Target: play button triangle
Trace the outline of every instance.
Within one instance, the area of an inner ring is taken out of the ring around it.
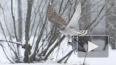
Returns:
[[[94,44],[93,43],[88,41],[88,52],[89,52],[97,48],[98,46]]]

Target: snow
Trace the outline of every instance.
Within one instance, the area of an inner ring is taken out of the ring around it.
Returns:
[[[113,49],[109,48],[109,57],[105,58],[86,58],[86,62],[84,62],[88,65],[116,65],[116,61],[115,63],[116,57],[116,50],[111,50]],[[50,60],[49,60],[44,63],[30,63],[30,65],[37,65],[35,64],[40,65],[79,65],[83,63],[84,59],[85,58],[78,58],[77,53],[75,56],[74,52],[68,61],[68,63],[66,64],[61,63],[61,64],[56,63]],[[6,59],[5,58],[2,53],[1,55],[0,53],[0,58],[1,58],[3,59],[0,59],[0,63],[2,63],[0,65],[5,64],[6,65],[12,65],[12,64],[8,64],[8,60]],[[21,63],[21,65],[26,65],[29,63]],[[15,65],[20,65],[20,63],[16,63],[18,64],[13,64]]]
[[[50,64],[46,63],[39,63],[31,64],[27,64],[21,63],[23,64],[12,64],[15,65],[73,65],[71,64],[62,64],[54,63]],[[7,65],[13,65],[11,64],[4,64]],[[2,65],[2,64],[1,63],[1,65]],[[75,64],[74,63],[74,65],[75,65]]]
[[[79,58],[77,54],[78,53],[74,54],[73,52],[70,58],[67,63],[67,64],[60,63],[62,64],[60,64],[56,63],[56,60],[58,60],[64,56],[66,53],[67,55],[66,51],[69,51],[73,48],[71,46],[66,44],[66,41],[61,42],[65,44],[61,44],[60,47],[59,52],[57,57],[57,53],[55,52],[57,49],[54,51],[54,56],[53,54],[50,58],[49,56],[49,60],[48,60],[44,63],[29,63],[32,65],[36,65],[36,64],[40,65],[38,64],[43,65],[79,65],[83,64],[84,58]],[[116,53],[116,50],[112,50],[110,46],[109,47],[109,57],[103,58],[97,57],[99,58],[93,58],[95,57],[91,58],[86,58],[85,62],[86,64],[87,65],[116,65],[115,61],[116,59],[116,55],[115,57]],[[3,64],[7,65],[11,62],[9,62],[4,54],[3,50],[2,49],[0,45],[0,59],[1,57],[0,61],[0,65]],[[23,65],[28,65],[26,64],[22,63],[20,64],[22,65],[25,64]],[[14,65],[19,65],[20,63],[18,63]],[[23,56],[23,53],[22,54]]]
[[[86,58],[86,63],[90,65],[116,65],[116,61],[115,63],[116,57],[116,50],[111,50],[113,49],[109,48],[109,57],[103,58],[97,57],[99,58],[93,58],[95,57],[91,58]],[[82,63],[84,60],[84,58],[76,58],[75,54],[74,56],[73,54],[69,60],[70,62],[67,63],[73,63],[73,64],[78,62],[82,64]]]
[[[61,44],[60,47],[59,52],[57,57],[56,49],[57,50],[56,48],[53,55],[52,54],[53,57],[48,58],[51,59],[55,59],[53,60],[48,60],[44,63],[30,63],[30,65],[80,65],[81,64],[82,65],[84,60],[84,58],[78,58],[77,54],[75,54],[73,53],[67,63],[67,64],[60,63],[60,64],[55,62],[55,60],[59,60],[61,58],[66,54],[68,53],[65,51],[69,51],[73,48],[70,46],[69,47],[66,43],[68,42],[63,41],[65,42],[61,42],[65,44]],[[116,61],[115,63],[116,57],[116,50],[111,50],[113,49],[109,48],[109,57],[105,58],[86,58],[86,62],[85,60],[86,65],[116,65]],[[3,51],[1,45],[0,48],[0,65],[4,64],[7,65],[13,65],[8,63],[10,63],[7,59]],[[8,4],[7,7],[4,8],[6,12],[7,15],[9,15],[11,14],[7,12],[9,11],[10,12],[9,8],[10,4]],[[15,65],[28,65],[28,63],[15,63],[17,64],[12,64]],[[23,18],[25,18],[26,8],[23,8],[23,15],[24,13]],[[2,19],[3,15],[0,16],[1,18],[0,19],[1,19],[3,26],[5,26],[4,23],[4,19]],[[7,21],[11,20],[11,16],[7,16],[6,19]],[[3,40],[4,36],[2,37],[1,35],[3,35],[0,31],[0,38],[1,40],[2,38]],[[24,53],[24,50],[22,48],[21,52],[22,50],[21,55],[25,54]],[[24,1],[23,2],[24,6],[26,6],[25,3],[27,2],[24,2],[25,1],[27,0],[25,0]],[[101,29],[100,25],[99,27],[98,25],[97,27]],[[33,39],[31,39],[30,41],[31,43]],[[4,4],[5,6],[6,4],[7,3]],[[15,7],[14,7],[15,9],[17,8]],[[12,24],[11,21],[10,24]],[[9,29],[11,27],[10,25]],[[8,51],[9,53],[11,52],[9,51]],[[6,47],[5,43],[4,44]],[[5,0],[7,1],[9,0]],[[4,3],[0,3],[2,4]],[[93,18],[95,18],[94,16]],[[24,43],[24,40],[23,41]]]

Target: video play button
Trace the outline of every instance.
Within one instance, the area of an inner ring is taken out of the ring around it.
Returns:
[[[88,42],[88,52],[89,52],[97,48],[99,47],[93,43],[89,41]]]
[[[84,56],[89,57],[98,57],[96,58],[101,57],[108,57],[108,40],[109,40],[107,35],[103,36],[104,35],[100,36],[102,35],[91,35],[89,36],[78,36],[78,57],[86,57]],[[87,52],[79,51],[80,49],[83,50],[84,50]],[[104,51],[104,49],[105,49],[105,50]],[[93,50],[93,51],[92,52],[92,50]]]

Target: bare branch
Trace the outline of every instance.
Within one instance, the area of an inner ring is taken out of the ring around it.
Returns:
[[[62,58],[61,59],[57,61],[57,63],[61,63],[61,61],[65,59],[65,58],[71,54],[72,54],[73,50],[72,50]]]
[[[14,62],[10,60],[10,59],[7,55],[7,53],[6,53],[3,45],[1,43],[0,46],[2,47],[3,51],[5,54],[5,55],[10,62],[13,63],[14,63]]]
[[[13,22],[14,29],[14,33],[16,38],[17,41],[18,39],[16,32],[16,23],[15,18],[13,12],[13,0],[11,0],[11,11]]]
[[[12,43],[23,46],[22,43],[18,42],[9,41],[5,40],[0,40],[0,42],[7,42]]]

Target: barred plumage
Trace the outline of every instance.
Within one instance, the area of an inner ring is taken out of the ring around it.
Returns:
[[[86,52],[85,48],[84,47],[84,43],[88,43],[88,41],[91,41],[91,36],[87,36],[90,35],[90,30],[79,30],[78,33],[79,31],[79,35],[77,36],[72,36],[72,42],[69,42],[69,43],[72,47],[73,51],[77,51],[78,50],[79,51]]]
[[[52,4],[48,7],[47,14],[48,20],[56,26],[57,26],[60,32],[65,35],[68,40],[68,42],[70,42],[72,46],[73,47],[75,47],[72,49],[76,50],[77,49],[77,45],[79,45],[75,43],[77,43],[77,39],[74,37],[73,39],[72,36],[87,35],[88,35],[89,32],[90,34],[89,30],[76,30],[78,29],[77,26],[78,28],[77,24],[81,16],[81,1],[79,0],[77,0],[77,4],[78,3],[75,11],[73,16],[72,17],[72,18],[69,23],[65,23],[67,22],[61,17],[61,15],[56,12],[53,7],[53,4]],[[80,50],[81,48],[84,52],[85,51],[84,48],[83,49],[80,45]]]
[[[72,47],[72,50],[77,52],[78,51],[86,52],[85,48],[80,44],[78,44],[78,42],[77,37],[74,37],[71,43],[70,41],[69,43]],[[77,46],[78,46],[78,47],[77,48]]]
[[[54,26],[57,26],[60,32],[65,35],[68,39],[69,42],[72,42],[72,38],[70,37],[75,36],[77,36],[82,33],[79,33],[76,29],[77,25],[75,24],[78,23],[79,18],[80,20],[81,14],[81,1],[79,0],[77,0],[77,4],[78,2],[76,9],[76,10],[73,16],[72,17],[72,18],[69,23],[65,23],[67,22],[61,17],[61,15],[56,12],[53,7],[53,4],[48,7],[47,14],[48,20],[52,23],[56,25]],[[75,28],[75,26],[76,26],[76,27]],[[83,33],[84,33],[84,32],[83,31]]]
[[[80,30],[78,31],[80,36],[89,35],[90,35],[90,30]]]

